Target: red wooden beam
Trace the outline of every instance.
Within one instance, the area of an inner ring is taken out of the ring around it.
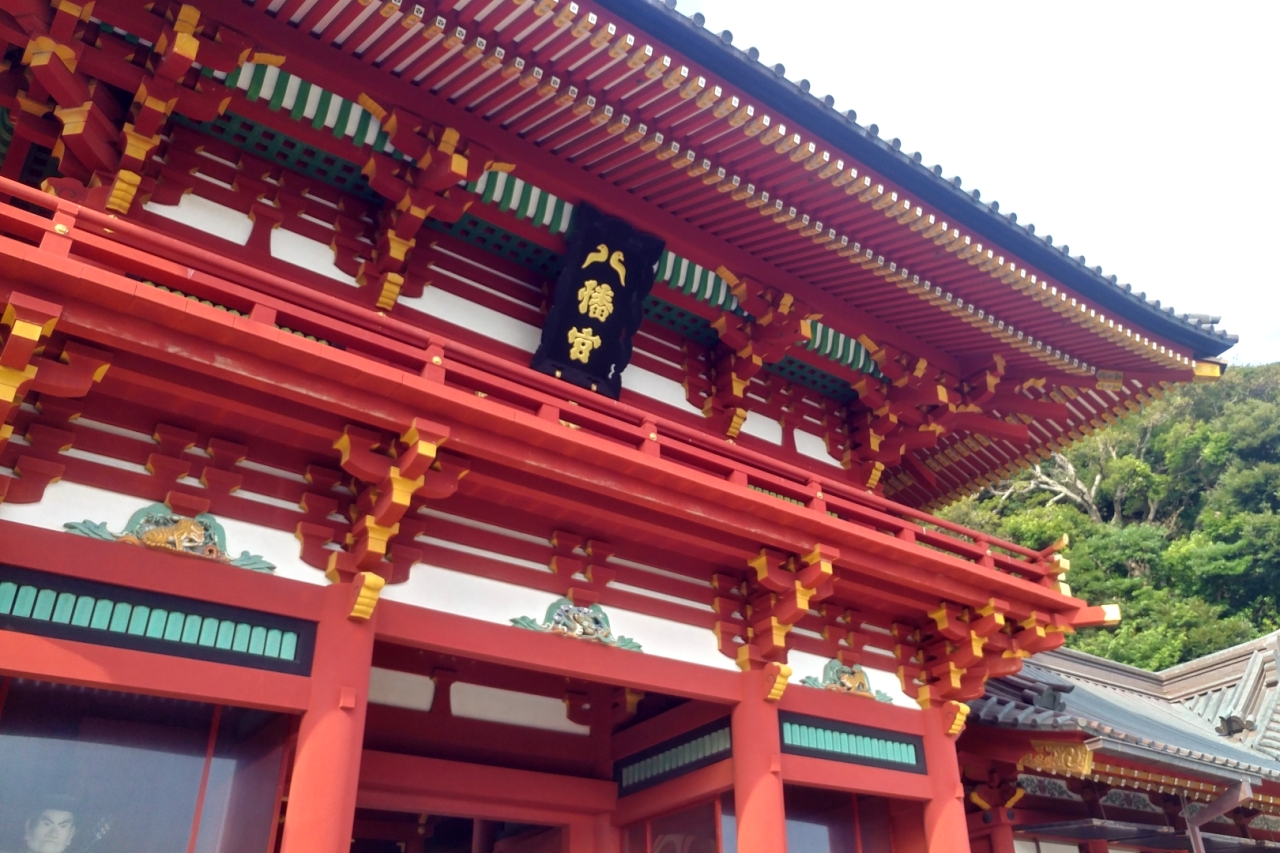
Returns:
[[[613,811],[616,803],[616,784],[611,782],[366,750],[361,760],[358,804],[365,808],[422,813],[427,802],[443,799],[474,803],[467,808],[481,810],[481,815],[464,811],[446,813],[468,817],[488,817],[498,808],[498,818],[513,819],[509,811],[542,812],[558,816],[603,814]]]
[[[731,707],[725,705],[696,702],[687,702],[671,710],[616,733],[612,739],[612,757],[616,761],[686,732],[719,719],[724,719],[727,726]]]
[[[379,640],[481,660],[559,674],[568,677],[723,704],[736,702],[742,688],[736,673],[516,628],[385,600],[379,606],[377,630]]]
[[[109,690],[120,690],[157,696],[298,714],[307,708],[310,695],[309,678],[261,670],[77,642],[0,630],[0,672],[7,676],[35,679]]]
[[[312,621],[319,619],[323,587],[299,583],[206,560],[166,553],[131,544],[101,541],[65,532],[44,529],[0,520],[0,563],[99,582],[109,578],[111,583],[149,591]]]
[[[733,758],[728,758],[634,794],[619,799],[612,820],[613,824],[620,827],[710,800],[734,787]]]
[[[923,801],[932,798],[924,781],[929,777],[919,774],[783,753],[781,757],[782,778],[788,783],[906,800]]]
[[[937,593],[962,603],[981,604],[993,595],[1009,600],[1015,617],[1035,607],[1053,612],[1078,610],[1080,603],[1044,588],[842,523],[803,507],[796,507],[661,458],[636,452],[585,430],[566,430],[555,421],[518,413],[491,400],[331,348],[320,347],[273,328],[203,306],[15,242],[6,263],[15,279],[50,287],[60,285],[83,298],[108,299],[110,310],[68,302],[63,328],[83,332],[112,347],[173,352],[172,359],[200,373],[332,411],[352,420],[399,432],[420,410],[438,411],[456,423],[450,447],[467,454],[507,461],[525,472],[626,499],[648,509],[684,517],[690,502],[705,502],[701,518],[736,536],[794,552],[807,552],[819,541],[841,549],[846,564],[884,579],[898,579],[905,564],[939,573]],[[86,277],[98,286],[85,288]]]
[[[786,691],[779,703],[780,711],[809,715],[826,719],[879,728],[884,728],[907,734],[921,735],[925,734],[925,719],[918,709],[900,707],[862,697],[825,690],[796,687]]]

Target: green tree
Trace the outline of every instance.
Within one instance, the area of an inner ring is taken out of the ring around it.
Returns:
[[[1120,603],[1125,618],[1118,628],[1084,630],[1068,639],[1070,646],[1144,668],[1157,669],[1198,657],[1280,627],[1280,380],[1280,364],[1232,369],[1217,383],[1188,385],[1153,401],[1139,413],[1099,431],[1009,481],[947,507],[942,514],[952,520],[1039,550],[1068,533],[1071,570],[1067,578],[1076,595],[1092,603]]]

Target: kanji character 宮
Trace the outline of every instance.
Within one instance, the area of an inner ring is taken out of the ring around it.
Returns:
[[[570,346],[570,359],[579,361],[585,364],[588,363],[592,351],[601,345],[601,339],[595,335],[590,327],[580,330],[574,326],[569,332],[567,336]]]

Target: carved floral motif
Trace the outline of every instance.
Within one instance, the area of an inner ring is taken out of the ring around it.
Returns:
[[[871,689],[864,667],[860,665],[844,666],[839,660],[833,659],[825,665],[821,680],[811,676],[807,677],[800,682],[802,685],[846,693],[888,703],[892,703],[892,697],[883,691]]]
[[[1084,743],[1032,740],[1033,751],[1026,754],[1018,761],[1019,771],[1027,769],[1059,774],[1077,776],[1089,776],[1093,769],[1093,759],[1092,752]]]
[[[182,516],[163,503],[155,503],[141,509],[132,515],[122,533],[116,534],[108,530],[106,524],[92,521],[70,522],[63,525],[70,532],[95,539],[130,543],[158,550],[191,555],[255,571],[272,572],[276,567],[262,558],[243,550],[237,558],[226,552],[226,537],[224,529],[214,516],[208,513],[201,513],[193,517]]]
[[[1027,796],[1033,796],[1078,802],[1084,802],[1081,796],[1069,790],[1061,780],[1027,774],[1020,774],[1018,778],[1018,787],[1026,792]]]
[[[641,651],[641,645],[629,638],[613,635],[607,615],[597,603],[586,607],[574,605],[569,598],[560,598],[550,605],[541,624],[531,617],[524,616],[512,619],[511,623],[516,627],[592,641],[628,650]]]

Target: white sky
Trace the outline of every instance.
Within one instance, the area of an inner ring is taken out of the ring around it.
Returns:
[[[837,110],[856,109],[860,125],[878,124],[882,139],[901,138],[904,152],[921,151],[926,167],[941,163],[945,177],[961,176],[966,191],[978,188],[984,202],[993,200],[1078,256],[1182,312],[1222,315],[1220,327],[1241,337],[1226,357],[1235,364],[1280,362],[1280,298],[1272,206],[1280,195],[1275,163],[1280,122],[1280,2],[1179,4],[1078,0],[1068,6],[1023,0],[877,2],[833,0],[679,0],[678,12],[704,14],[708,31],[731,30],[736,48],[758,47],[761,63],[784,63],[789,80],[810,79],[815,96],[834,95]]]

